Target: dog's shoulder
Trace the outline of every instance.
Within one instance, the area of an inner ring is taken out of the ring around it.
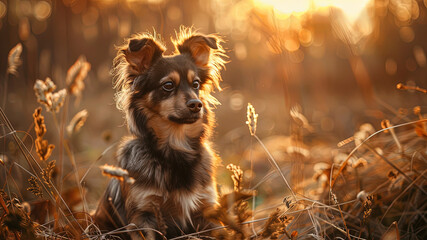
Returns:
[[[152,143],[148,142],[142,138],[132,136],[128,136],[123,138],[117,152],[117,158],[119,162],[121,168],[128,170],[128,171],[139,167],[137,166],[148,161],[152,158],[151,154],[152,150]]]

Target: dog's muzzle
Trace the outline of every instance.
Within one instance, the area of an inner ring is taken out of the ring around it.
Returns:
[[[197,99],[192,99],[188,101],[187,102],[186,104],[188,108],[191,112],[196,113],[200,112],[201,108],[202,110],[203,105],[201,101]]]

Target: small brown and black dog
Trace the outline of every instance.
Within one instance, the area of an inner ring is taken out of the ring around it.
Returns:
[[[114,179],[110,182],[105,194],[101,200],[94,218],[101,230],[112,230],[125,226],[130,230],[136,228],[128,226],[133,224],[142,231],[129,231],[130,239],[144,239],[164,239],[160,232],[167,238],[174,237],[204,229],[212,225],[205,217],[202,212],[217,205],[217,190],[214,176],[217,157],[210,147],[209,137],[214,123],[214,117],[211,108],[218,101],[210,94],[215,88],[219,89],[220,71],[224,66],[224,51],[220,44],[221,40],[217,36],[194,33],[191,29],[182,28],[173,42],[176,51],[173,55],[163,56],[165,48],[156,34],[137,35],[129,39],[125,45],[119,48],[117,56],[114,61],[114,69],[117,107],[126,114],[127,123],[131,136],[124,139],[117,154],[120,167],[127,170],[136,181],[130,185]]]

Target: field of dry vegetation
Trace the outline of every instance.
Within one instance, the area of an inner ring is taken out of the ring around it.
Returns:
[[[180,25],[192,26],[204,33],[217,33],[224,38],[228,57],[227,69],[222,74],[224,91],[214,94],[222,104],[215,109],[217,121],[213,140],[215,148],[222,160],[217,176],[221,208],[205,214],[220,226],[173,239],[427,239],[427,57],[427,1],[409,0],[319,1],[247,1],[180,1],[12,0],[0,0],[0,149],[0,239],[119,239],[115,234],[139,230],[123,228],[101,233],[91,217],[110,177],[132,184],[133,180],[125,170],[116,167],[115,152],[120,139],[128,133],[123,117],[115,107],[109,72],[115,52],[114,48],[133,33],[154,29],[167,40]]]

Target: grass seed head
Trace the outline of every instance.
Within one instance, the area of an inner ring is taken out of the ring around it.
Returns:
[[[52,104],[51,100],[52,88],[54,89],[57,87],[50,85],[51,80],[48,78],[47,77],[45,81],[41,80],[36,80],[35,84],[34,85],[34,89],[37,99],[38,102],[46,106],[46,108],[50,108]]]
[[[54,112],[58,112],[59,110],[62,106],[64,102],[67,92],[65,89],[63,89],[55,93],[52,92],[56,89],[56,86],[52,81],[50,78],[46,78],[45,81],[40,80],[36,80],[35,85],[34,83],[34,89],[37,99],[38,102],[44,105],[48,111]]]
[[[247,119],[246,123],[248,126],[251,134],[253,137],[256,133],[257,123],[258,114],[255,113],[255,110],[252,104],[248,103],[247,110]]]
[[[43,139],[44,136],[47,131],[46,125],[45,125],[43,116],[41,113],[41,109],[40,107],[35,110],[35,111],[33,115],[33,118],[35,126],[34,128],[36,133],[37,138],[36,136],[35,143],[36,151],[41,161],[45,161],[50,157],[55,146],[53,144],[49,144],[48,141]]]
[[[310,132],[313,132],[314,130],[314,129],[309,123],[307,119],[302,113],[301,107],[297,105],[298,106],[293,106],[290,110],[290,115],[294,121],[298,126],[306,129]]]
[[[21,64],[22,62],[20,57],[22,52],[22,45],[23,44],[19,43],[17,45],[10,50],[8,57],[8,67],[7,72],[8,74],[17,75],[17,69]]]
[[[234,185],[234,190],[237,192],[239,192],[242,188],[243,172],[240,167],[233,164],[229,164],[228,166],[227,164],[227,169],[231,171],[232,172],[232,176],[231,177],[233,181]]]
[[[52,186],[51,181],[52,183],[52,175],[54,171],[56,165],[56,161],[54,160],[48,163],[46,168],[42,170],[41,174],[44,181],[47,185],[47,186],[51,188]]]
[[[38,182],[37,178],[36,178],[33,176],[31,176],[28,180],[29,184],[30,182],[30,187],[27,188],[28,191],[32,192],[35,196],[42,197],[43,197],[43,192],[41,187]]]
[[[36,138],[35,143],[36,151],[41,161],[46,161],[51,155],[55,146],[56,145],[50,144],[49,144],[47,140],[44,140],[40,138]]]
[[[369,123],[364,123],[366,124],[362,124],[359,128],[359,132],[358,130],[354,135],[354,139],[355,143],[356,146],[360,145],[363,141],[375,132],[375,130],[373,126]]]
[[[367,161],[363,158],[358,158],[357,160],[353,161],[352,166],[353,168],[357,168],[366,166],[367,165]]]
[[[373,201],[373,196],[369,195],[366,199],[363,204],[364,209],[363,218],[363,222],[366,222],[367,218],[371,215],[372,211]]]
[[[342,147],[353,141],[354,141],[354,136],[352,136],[339,142],[337,145],[338,148]]]
[[[34,122],[35,126],[35,130],[37,138],[43,138],[43,137],[47,131],[46,126],[44,122],[44,118],[41,114],[41,110],[42,110],[40,107],[36,109],[33,115]]]
[[[86,78],[87,74],[91,68],[91,64],[87,62],[85,56],[81,55],[73,65],[68,69],[67,73],[66,82],[68,86],[68,90],[70,94],[77,96],[79,96],[84,88],[85,87],[84,82],[85,77]]]
[[[67,129],[68,134],[71,135],[74,133],[78,132],[82,126],[83,126],[87,119],[88,115],[88,111],[85,109],[76,114],[71,120],[66,129]]]
[[[67,92],[65,89],[62,89],[57,92],[52,94],[52,105],[50,109],[53,112],[59,112],[60,108],[63,106]]]
[[[135,179],[134,178],[130,177],[128,171],[119,167],[117,167],[110,165],[104,164],[106,165],[104,165],[100,167],[102,170],[103,175],[111,178],[115,178],[123,182],[123,181],[129,184],[133,184],[135,181]]]

